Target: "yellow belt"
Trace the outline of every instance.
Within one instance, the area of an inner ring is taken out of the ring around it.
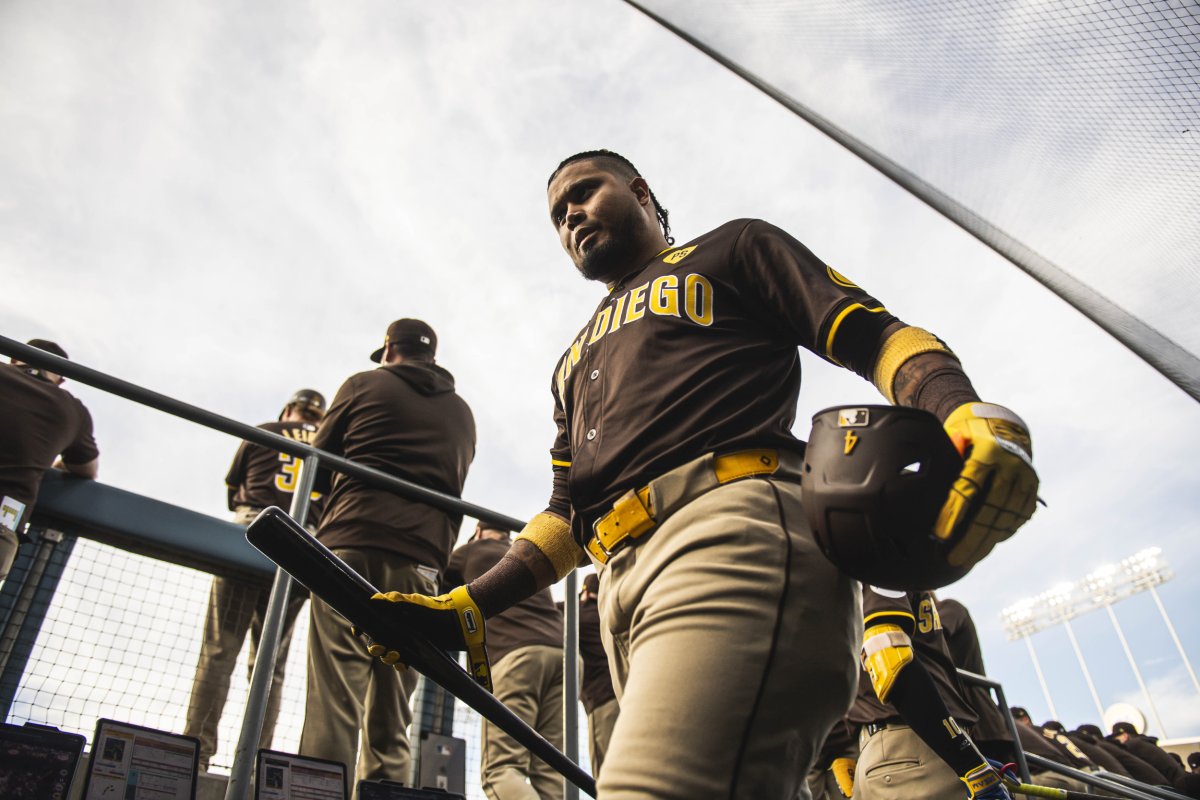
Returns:
[[[653,482],[637,490],[629,490],[614,503],[612,510],[597,519],[593,525],[594,534],[587,543],[587,551],[602,565],[630,540],[638,539],[653,529],[657,523],[651,497]],[[760,449],[739,452],[713,457],[714,486],[731,482],[742,478],[772,474],[780,468],[776,450]]]

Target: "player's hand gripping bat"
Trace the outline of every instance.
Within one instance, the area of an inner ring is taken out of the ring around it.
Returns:
[[[370,599],[378,590],[313,537],[310,533],[279,508],[271,507],[264,510],[247,528],[247,540],[281,568],[373,640],[401,653],[405,662],[454,695],[512,737],[590,796],[596,797],[595,780],[477,683],[458,663],[419,635],[406,630],[388,615],[380,614],[377,606]]]

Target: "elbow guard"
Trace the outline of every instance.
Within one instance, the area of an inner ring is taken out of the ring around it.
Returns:
[[[862,661],[870,679],[876,695],[881,702],[886,702],[898,675],[905,666],[913,661],[914,654],[910,638],[899,625],[880,624],[871,627],[865,632],[862,654]]]
[[[556,516],[544,512],[535,516],[520,533],[517,538],[527,540],[546,556],[553,566],[556,574],[556,580],[560,580],[577,567],[584,556],[583,552],[572,537],[569,524]]]

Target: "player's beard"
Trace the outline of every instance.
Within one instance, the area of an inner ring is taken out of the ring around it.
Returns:
[[[633,262],[639,255],[638,231],[642,222],[639,210],[630,208],[621,218],[606,226],[608,234],[605,240],[591,247],[583,254],[582,259],[577,268],[585,279],[610,283],[621,277],[640,265]]]

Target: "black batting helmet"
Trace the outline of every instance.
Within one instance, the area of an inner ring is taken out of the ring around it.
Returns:
[[[323,417],[326,410],[326,401],[321,393],[311,389],[300,389],[293,394],[281,412],[279,419],[281,420],[288,409],[294,407],[314,415],[319,419]]]
[[[963,578],[971,566],[954,567],[948,561],[944,544],[933,536],[934,524],[964,463],[935,416],[920,410],[890,406],[861,406],[826,409],[815,416],[803,467],[802,498],[811,527],[825,556],[845,573],[872,586],[903,591],[933,590]]]

